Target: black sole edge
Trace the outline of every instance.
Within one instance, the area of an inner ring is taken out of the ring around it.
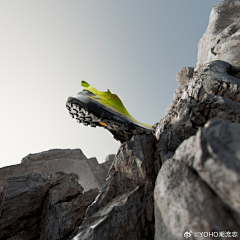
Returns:
[[[148,129],[143,128],[131,122],[126,120],[123,118],[121,119],[117,116],[115,116],[110,112],[104,109],[93,109],[96,111],[90,111],[86,104],[82,103],[76,99],[72,98],[69,98],[66,104],[66,107],[70,114],[72,118],[76,119],[78,123],[81,123],[86,126],[97,127],[102,127],[108,130],[112,134],[114,138],[122,143],[127,141],[131,139],[133,135],[148,134],[153,134],[153,131]]]

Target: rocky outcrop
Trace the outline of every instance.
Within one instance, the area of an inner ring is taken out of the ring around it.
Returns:
[[[240,123],[240,117],[240,50],[240,2],[236,0],[226,0],[216,5],[211,12],[209,23],[207,30],[203,37],[199,42],[198,61],[194,69],[191,67],[184,67],[177,75],[177,79],[180,85],[175,92],[174,96],[174,100],[170,106],[166,109],[166,116],[156,125],[155,134],[158,140],[164,131],[170,129],[175,131],[181,141],[195,134],[199,127],[202,127],[209,119],[222,119],[226,121]]]
[[[87,159],[80,149],[70,150],[55,149],[35,154],[30,154],[23,159],[21,164],[0,169],[0,177],[1,181],[0,192],[0,239],[20,240],[35,239],[70,239],[77,231],[77,226],[79,226],[84,218],[87,207],[95,198],[99,190],[103,184],[113,160],[110,159],[102,164],[99,164],[96,158]],[[83,192],[83,187],[85,187],[85,192]]]
[[[204,68],[195,73],[194,77],[188,80],[188,85],[184,86],[179,86],[173,102],[166,111],[167,115],[157,124],[155,132],[157,139],[159,139],[161,134],[168,129],[175,131],[181,141],[195,134],[199,127],[202,127],[209,119],[222,119],[226,121],[240,123],[240,79],[229,74],[233,67],[229,63],[218,60],[205,65]]]
[[[85,155],[83,153],[81,149],[52,149],[50,150],[34,154],[30,154],[23,158],[21,162],[24,163],[34,162],[41,161],[47,161],[59,159],[69,159],[82,160],[87,159]]]
[[[185,239],[183,234],[190,230],[194,233],[196,238],[199,232],[217,232],[217,234],[222,231],[227,232],[240,232],[240,168],[240,144],[240,124],[231,124],[215,120],[210,122],[194,136],[184,141],[176,151],[175,155],[169,160],[164,163],[160,171],[156,182],[154,203],[155,201],[155,239],[162,239],[166,240],[171,239]]]
[[[215,6],[212,10],[209,19],[209,23],[206,31],[199,43],[198,50],[198,58],[195,70],[199,70],[207,63],[217,60],[221,60],[225,61],[238,68],[240,67],[240,61],[239,57],[240,53],[240,37],[239,33],[240,29],[240,2],[237,0],[225,0]]]
[[[240,0],[225,0],[214,7],[211,13],[208,28],[199,44],[198,61],[196,67],[185,67],[176,75],[179,85],[174,94],[174,101],[166,110],[166,116],[155,125],[154,135],[139,135],[122,144],[117,154],[107,156],[104,164],[98,164],[96,158],[87,159],[80,150],[53,150],[25,157],[20,165],[0,169],[1,182],[0,187],[0,239],[32,239],[113,240],[172,240],[195,239],[238,239],[240,234],[240,86],[240,77],[239,38]],[[86,190],[97,187],[102,190],[93,189],[84,192],[82,187]],[[54,173],[60,170],[68,173]],[[19,176],[21,172],[26,175]],[[75,173],[79,174],[79,180]]]
[[[177,150],[174,156],[175,160],[182,162],[196,171],[201,179],[208,184],[211,188],[227,206],[234,213],[235,219],[240,224],[240,150],[240,124],[230,124],[219,121],[211,121],[202,129],[196,135],[185,141],[183,143]],[[189,146],[191,146],[191,152],[189,147]]]
[[[191,67],[184,67],[177,75],[179,86],[174,94],[174,101],[166,110],[166,117],[155,125],[155,134],[157,141],[148,149],[148,144],[138,140],[144,136],[135,137],[121,146],[109,173],[109,176],[95,201],[87,210],[86,217],[74,239],[142,239],[171,240],[185,239],[184,233],[190,234],[192,239],[205,239],[207,233],[209,239],[213,238],[213,232],[220,239],[227,239],[231,237],[237,237],[240,231],[239,216],[239,176],[238,131],[232,133],[240,121],[240,74],[239,47],[238,13],[234,15],[235,12],[240,12],[238,0],[220,2],[212,11],[208,29],[199,45],[198,63],[195,68]],[[230,34],[223,36],[218,44],[223,44],[216,55],[211,55],[214,49],[211,45],[216,37],[225,30]],[[154,186],[155,224],[151,210],[153,209],[152,190]],[[152,152],[152,157],[142,158],[141,152]],[[234,189],[230,195],[230,189]],[[226,146],[229,150],[225,151]]]
[[[106,163],[108,161],[113,162],[114,158],[115,158],[116,154],[110,154],[106,156],[105,161]]]
[[[109,172],[108,177],[99,194],[93,203],[89,207],[86,213],[86,217],[77,234],[73,239],[80,240],[94,239],[99,240],[113,239],[117,240],[124,239],[153,239],[154,235],[153,194],[154,183],[156,177],[155,172],[158,172],[158,169],[154,169],[159,165],[155,163],[160,160],[155,157],[154,153],[156,141],[154,136],[144,135],[133,136],[133,138],[121,146],[116,156],[113,164]]]
[[[79,183],[83,186],[85,190],[89,190],[95,188],[100,189],[106,178],[107,173],[111,165],[112,160],[99,164],[96,158],[87,159],[80,149],[51,149],[53,150],[45,151],[40,153],[34,154],[30,154],[22,159],[22,164],[1,168],[0,171],[0,187],[4,187],[7,178],[12,177],[16,177],[25,174],[29,174],[39,172],[46,178],[48,174],[54,173],[60,171],[67,173],[76,173],[79,177]]]
[[[78,184],[78,176],[75,174],[67,174],[60,172],[49,175],[46,179],[42,177],[40,173],[35,173],[28,175],[10,178],[7,181],[6,186],[2,195],[2,199],[0,219],[0,239],[20,240],[37,239],[68,239],[73,235],[76,230],[76,228],[83,220],[87,206],[94,200],[99,190],[95,189],[84,192],[82,186]]]
[[[166,110],[166,117],[155,125],[155,135],[158,140],[157,147],[157,153],[161,160],[162,166],[156,181],[154,201],[155,207],[155,240],[176,240],[185,239],[184,233],[191,235],[191,239],[205,239],[202,233],[212,234],[207,236],[212,240],[214,231],[218,239],[233,239],[230,237],[239,237],[240,231],[239,205],[240,177],[239,135],[240,109],[240,29],[239,24],[240,14],[240,2],[236,0],[226,0],[215,6],[211,13],[208,28],[199,44],[198,61],[194,69],[190,67],[183,68],[177,75],[179,86],[175,92],[173,102]]]

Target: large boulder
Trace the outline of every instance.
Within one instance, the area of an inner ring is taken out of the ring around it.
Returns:
[[[30,174],[17,177],[8,178],[5,188],[2,195],[1,211],[0,216],[0,239],[20,240],[41,239],[50,239],[57,240],[70,238],[84,218],[87,207],[95,198],[99,190],[95,189],[84,192],[82,186],[78,184],[78,177],[75,173],[69,174],[59,172],[49,175],[46,180],[40,173]]]
[[[222,201],[200,177],[189,167],[184,164],[179,162],[174,159],[170,159],[164,163],[160,171],[156,182],[154,199],[155,205],[155,240],[176,240],[185,239],[184,233],[190,231],[194,232],[194,237],[200,237],[199,231],[200,233],[207,232],[231,231],[231,232],[240,230],[240,226],[236,224],[230,212],[225,207]],[[190,238],[194,240],[199,238]]]
[[[231,124],[220,121],[210,121],[204,128],[200,129],[196,136],[194,136],[182,143],[175,153],[174,158],[175,160],[183,162],[192,168],[198,173],[202,180],[206,182],[211,188],[234,213],[236,220],[240,219],[240,124]]]
[[[154,199],[155,205],[155,240],[163,240],[184,239],[183,234],[191,230],[194,237],[199,237],[202,232],[208,233],[225,231],[236,232],[240,233],[240,131],[240,124],[227,123],[222,121],[212,120],[203,128],[198,131],[197,135],[185,140],[177,149],[172,159],[165,161],[160,171],[156,182]]]

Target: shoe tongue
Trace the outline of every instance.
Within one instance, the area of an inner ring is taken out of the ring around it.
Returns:
[[[85,87],[89,87],[90,85],[85,81],[81,81],[81,86]]]

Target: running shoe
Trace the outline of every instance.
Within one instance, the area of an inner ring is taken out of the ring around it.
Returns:
[[[108,90],[104,92],[100,92],[91,85],[84,81],[81,81],[81,85],[85,87],[81,92],[76,95],[69,97],[67,100],[66,106],[72,118],[76,118],[77,122],[84,124],[85,126],[98,127],[102,127],[110,131],[114,138],[122,143],[131,139],[133,135],[146,134],[152,134],[152,126],[140,122],[135,119],[130,115],[117,95],[112,93]]]

